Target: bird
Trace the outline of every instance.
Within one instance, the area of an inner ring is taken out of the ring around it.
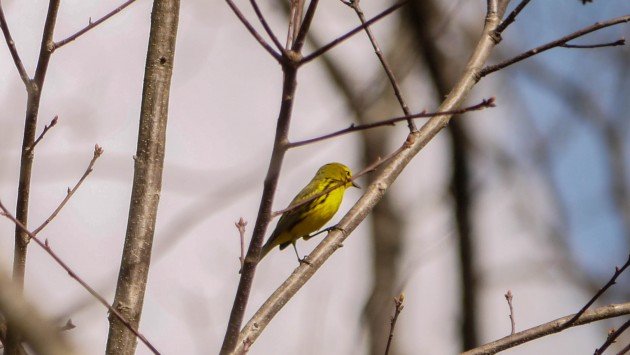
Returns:
[[[296,246],[297,240],[301,238],[307,240],[318,234],[310,235],[329,221],[336,213],[341,203],[346,189],[350,187],[360,187],[352,181],[352,172],[348,167],[340,163],[329,163],[320,167],[312,179],[294,198],[289,205],[288,210],[282,215],[273,232],[262,248],[261,259],[277,246],[282,250],[292,244],[300,264],[306,260],[300,258]],[[297,207],[290,209],[290,207],[297,205]]]

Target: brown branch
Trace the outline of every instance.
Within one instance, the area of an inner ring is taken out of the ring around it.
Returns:
[[[31,146],[27,147],[27,150],[30,151],[34,149],[36,145],[40,142],[48,131],[49,130],[57,124],[58,120],[58,116],[56,115],[51,121],[48,125],[45,125],[43,131],[33,143]]]
[[[616,283],[616,279],[630,266],[630,253],[628,259],[625,263],[621,268],[615,266],[615,271],[613,275],[609,281],[586,303],[578,313],[576,313],[574,317],[562,326],[565,328],[569,327],[580,318],[581,315],[586,312],[586,311],[597,299],[611,287]]]
[[[494,34],[499,40],[503,31],[514,22],[519,13],[526,7],[531,0],[522,0],[515,8],[500,24],[494,32]]]
[[[94,165],[96,161],[103,153],[103,149],[99,146],[95,145],[93,156],[87,168],[79,180],[72,189],[68,189],[66,196],[58,206],[48,218],[37,228],[32,232],[35,236],[48,225],[58,214],[63,208],[70,199],[81,185],[87,177],[93,170]]]
[[[400,87],[394,73],[385,58],[369,26],[365,26],[364,29],[381,64],[389,80],[394,91],[394,93],[398,101],[405,116],[410,116],[411,112],[403,97]],[[362,24],[362,25],[366,25],[366,18],[359,4],[360,0],[355,0],[346,4],[354,9]],[[409,130],[412,132],[418,130],[412,118],[407,120]]]
[[[309,7],[308,7],[300,26],[299,30],[292,47],[292,51],[297,52],[301,52],[305,41],[306,36],[310,28],[319,0],[310,0]]]
[[[274,58],[279,62],[281,61],[282,55],[276,52],[262,37],[254,28],[251,24],[245,17],[235,4],[234,4],[232,0],[226,0],[227,4],[258,43]]]
[[[616,330],[611,331],[608,335],[606,341],[600,347],[595,350],[594,355],[599,355],[603,354],[606,349],[615,342],[616,339],[626,330],[630,327],[630,320],[628,320],[621,326]]]
[[[403,0],[403,1],[396,3],[366,22],[334,40],[308,55],[303,57],[300,63],[304,64],[320,56],[337,45],[369,26],[380,20],[401,7],[406,4],[408,0]]]
[[[289,8],[288,25],[286,48],[288,51],[292,47],[295,42],[302,20],[303,11],[305,0],[290,0]]]
[[[237,347],[234,352],[240,354],[244,352],[244,347],[253,344],[273,318],[316,272],[335,251],[341,246],[343,242],[359,224],[363,221],[403,170],[428,142],[443,128],[447,125],[452,115],[442,115],[431,118],[419,131],[409,134],[407,141],[403,144],[397,154],[390,159],[379,171],[379,175],[375,177],[373,183],[368,186],[365,193],[343,218],[338,224],[338,229],[332,231],[316,248],[308,257],[309,263],[298,266],[294,271],[257,311],[240,333]],[[499,9],[497,0],[488,0],[489,11],[486,17],[483,31],[461,77],[437,111],[443,112],[456,110],[476,83],[478,72],[485,62],[495,45],[491,33],[499,23],[502,13]]]
[[[171,81],[173,71],[180,6],[180,0],[154,0],[151,14],[151,22],[145,66],[142,98],[134,168],[134,174],[125,239],[119,270],[116,290],[113,306],[130,321],[135,328],[139,327],[144,301],[152,253],[154,235],[162,184]],[[137,340],[133,333],[115,317],[109,317],[109,332],[106,349],[106,354],[132,354],[136,351]]]
[[[620,46],[625,45],[625,40],[626,39],[622,38],[618,40],[613,42],[612,42],[597,44],[586,45],[582,45],[568,44],[560,45],[560,47],[567,48],[585,49],[598,48],[607,47]]]
[[[34,151],[28,148],[34,146],[40,102],[44,82],[52,51],[53,36],[60,0],[50,0],[44,25],[37,64],[34,76],[27,86],[27,102],[20,162],[20,168],[16,207],[16,218],[24,225],[28,225],[28,218],[31,180],[34,157]],[[16,226],[14,240],[13,279],[19,289],[23,289],[29,236]],[[20,347],[20,335],[8,323],[6,354],[17,354]]]
[[[478,355],[493,354],[522,344],[542,337],[560,332],[566,329],[565,325],[575,316],[569,315],[514,334],[495,341],[467,351],[460,355]],[[586,324],[602,320],[630,314],[630,302],[621,304],[613,304],[601,307],[585,312],[579,320],[569,325],[572,327]]]
[[[104,16],[95,21],[89,20],[89,24],[82,29],[70,36],[53,44],[53,50],[59,49],[61,47],[73,41],[110,18],[120,12],[137,0],[129,0],[124,3],[110,12]]]
[[[283,68],[283,88],[272,153],[264,183],[263,192],[255,224],[232,307],[220,353],[223,355],[232,353],[238,344],[237,344],[255,273],[260,257],[266,229],[271,219],[271,210],[280,172],[285,154],[288,148],[288,135],[297,84],[297,74],[299,63],[296,59],[300,57],[299,52],[294,55],[285,55],[280,62]],[[293,47],[296,48],[297,42]]]
[[[53,258],[53,260],[67,272],[70,277],[76,281],[97,300],[105,307],[109,310],[110,314],[114,316],[118,319],[146,345],[155,354],[160,354],[151,343],[140,333],[114,308],[110,306],[106,299],[97,292],[62,260],[50,247],[47,240],[43,242],[15,217],[10,213],[0,200],[0,215],[4,216],[10,220],[29,237],[29,239],[34,241],[47,253]]]
[[[484,67],[480,72],[478,77],[479,79],[489,74],[497,71],[528,58],[553,48],[561,46],[574,39],[595,31],[611,26],[623,23],[630,21],[630,15],[626,15],[602,22],[598,22],[592,25],[572,33],[559,39],[537,47],[516,56],[512,58],[497,64]]]
[[[391,126],[398,122],[418,118],[422,118],[457,115],[468,112],[481,110],[492,107],[495,107],[495,98],[493,97],[487,99],[483,99],[480,103],[460,109],[427,113],[426,112],[398,117],[366,124],[356,125],[352,124],[350,127],[337,131],[318,137],[290,143],[288,147],[293,148],[321,141],[353,132],[375,128],[385,126]]]
[[[31,80],[25,68],[17,50],[14,40],[13,40],[3,11],[1,1],[0,4],[0,27],[2,31],[14,63],[23,82],[28,92],[31,88]]]
[[[384,355],[388,355],[389,353],[394,334],[394,331],[398,317],[404,307],[404,302],[405,296],[402,292],[399,296],[394,298],[395,311],[390,323],[390,330],[386,347]]]
[[[284,51],[284,48],[274,33],[266,20],[263,15],[256,1],[257,0],[250,0],[250,3],[256,14],[260,22],[268,35],[281,53]]]
[[[238,222],[234,223],[239,233],[240,243],[240,255],[239,259],[240,263],[240,266],[239,275],[242,271],[245,260],[245,228],[247,224],[247,222],[241,217]]]
[[[515,328],[516,330],[513,306],[512,300],[513,302],[513,295],[511,291],[512,290],[508,290],[506,294],[504,295],[508,304],[509,308],[509,317],[511,324],[511,335],[515,334]]]
[[[627,345],[621,350],[616,354],[618,355],[625,355],[630,352],[630,343]]]

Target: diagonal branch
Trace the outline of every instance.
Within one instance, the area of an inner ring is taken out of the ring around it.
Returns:
[[[474,105],[460,109],[428,113],[424,112],[398,117],[376,122],[358,125],[351,125],[350,127],[337,131],[318,137],[290,143],[288,147],[293,148],[326,140],[335,137],[354,132],[385,126],[391,126],[398,122],[418,118],[422,118],[435,117],[449,115],[459,115],[468,112],[482,110],[488,108],[495,107],[495,97],[490,97],[492,98],[482,100],[479,104]]]
[[[606,340],[600,347],[595,350],[594,355],[600,355],[604,353],[607,348],[615,342],[618,337],[630,327],[630,319],[623,324],[618,329],[611,332],[608,336]],[[621,355],[624,352],[620,352]]]
[[[385,58],[369,26],[365,26],[364,29],[381,64],[390,82],[398,101],[405,116],[410,116],[411,112],[403,97],[400,87],[394,73]],[[362,24],[365,25],[367,21],[363,12],[359,4],[360,0],[356,0],[349,3],[349,6],[354,9]],[[418,130],[412,118],[407,120],[409,129],[412,132]]]
[[[17,218],[13,216],[0,200],[0,215],[4,216],[10,220],[32,240],[36,242],[41,248],[53,258],[53,260],[67,272],[70,277],[76,281],[96,299],[109,310],[110,314],[117,318],[155,354],[159,354],[156,348],[140,333],[114,308],[110,306],[106,299],[95,290],[64,262],[50,247],[47,240],[43,242],[34,234],[27,229]]]
[[[497,64],[484,67],[479,74],[479,79],[491,73],[495,72],[518,62],[553,48],[562,46],[574,39],[604,28],[615,25],[628,22],[630,21],[630,15],[626,15],[602,22],[598,22],[561,38],[527,51],[512,58]]]
[[[283,53],[284,49],[282,45],[279,41],[277,37],[273,32],[271,28],[266,20],[263,15],[256,1],[257,0],[250,0],[250,3],[256,14],[260,22],[270,38],[271,38],[273,42],[276,46],[279,51]]]
[[[387,16],[401,7],[406,4],[408,0],[403,0],[400,2],[396,3],[363,24],[359,26],[339,37],[327,44],[310,54],[306,56],[301,60],[301,64],[303,64],[313,60],[357,33]]]
[[[501,35],[504,30],[513,23],[518,15],[528,4],[531,0],[522,0],[515,8],[500,24],[494,32],[494,35],[499,39]]]
[[[43,131],[33,143],[33,144],[28,147],[27,146],[27,151],[32,151],[35,147],[43,138],[47,132],[57,124],[58,120],[58,116],[55,116],[48,125],[45,125]]]
[[[99,146],[95,145],[93,156],[87,168],[79,180],[72,189],[68,189],[66,196],[58,206],[48,218],[37,228],[32,232],[35,236],[48,225],[59,213],[81,185],[88,175],[93,171],[93,167],[96,161],[103,153],[103,149]]]
[[[262,37],[254,28],[251,24],[245,17],[235,4],[234,4],[232,0],[226,0],[228,5],[246,28],[258,43],[274,58],[280,63],[282,56],[273,49]]]
[[[398,153],[389,160],[380,171],[379,175],[375,177],[374,182],[367,187],[365,193],[337,225],[340,230],[334,230],[324,239],[308,257],[309,264],[300,265],[267,300],[253,316],[240,333],[235,353],[240,354],[255,341],[273,318],[289,301],[341,245],[348,236],[367,216],[374,207],[382,198],[388,188],[396,179],[401,172],[420,151],[439,131],[447,125],[452,115],[442,115],[431,118],[418,132],[410,133],[406,141],[401,147]],[[460,79],[439,108],[441,112],[455,110],[463,101],[477,81],[477,75],[496,43],[493,39],[491,34],[499,23],[503,12],[498,10],[498,0],[488,0],[488,6],[490,10],[487,14],[483,32],[472,54]]]
[[[2,31],[6,41],[9,50],[19,74],[24,84],[29,91],[31,86],[30,78],[27,73],[16,47],[9,30],[8,25],[2,8],[2,4],[0,1],[0,27]]]
[[[587,49],[598,48],[607,47],[620,46],[625,45],[625,40],[624,38],[620,38],[619,40],[611,42],[595,44],[585,45],[568,44],[560,45],[560,47],[566,48],[583,49]]]
[[[89,24],[87,26],[70,36],[53,44],[53,50],[59,49],[61,47],[73,41],[110,18],[123,10],[137,0],[129,0],[124,3],[110,12],[104,16],[95,21],[89,20]]]
[[[470,350],[463,353],[460,355],[479,355],[494,354],[501,351],[515,347],[522,344],[542,337],[560,332],[566,329],[564,326],[575,316],[569,315],[550,322],[525,330]],[[585,312],[579,320],[569,325],[572,327],[586,324],[602,320],[630,314],[630,302],[621,304],[613,304],[601,307]]]

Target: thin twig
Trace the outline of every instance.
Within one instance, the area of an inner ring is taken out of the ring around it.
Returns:
[[[530,341],[546,336],[560,332],[566,329],[563,325],[568,323],[574,316],[570,315],[537,326],[514,334],[467,351],[460,355],[477,355],[494,354],[517,346]],[[627,303],[607,305],[585,312],[579,320],[569,325],[572,327],[629,314],[630,314],[630,302]]]
[[[124,3],[110,12],[104,16],[95,21],[89,20],[89,24],[74,34],[64,39],[54,43],[53,50],[59,49],[61,47],[75,40],[79,37],[118,13],[137,0],[129,0]]]
[[[319,0],[310,0],[310,2],[300,26],[299,31],[292,46],[292,51],[297,52],[301,52],[303,46],[305,41],[306,35],[310,28]]]
[[[251,24],[245,17],[238,8],[233,2],[232,0],[226,0],[228,5],[250,33],[263,48],[274,58],[280,63],[282,56],[271,47],[254,28]]]
[[[445,115],[458,115],[468,112],[481,110],[492,107],[495,107],[495,98],[493,97],[487,99],[483,99],[480,103],[467,107],[461,109],[429,113],[423,112],[406,116],[397,117],[381,121],[359,125],[352,124],[350,127],[340,130],[318,137],[290,143],[288,147],[293,148],[303,146],[353,132],[370,129],[378,127],[394,125],[397,122],[403,121],[411,119],[433,117]]]
[[[94,148],[93,156],[87,168],[79,180],[72,189],[68,189],[66,196],[58,206],[48,218],[37,228],[32,232],[35,236],[48,225],[58,214],[63,208],[70,199],[81,185],[87,177],[93,170],[94,165],[96,161],[103,153],[103,149],[97,144]]]
[[[403,97],[400,87],[394,73],[385,58],[369,26],[365,26],[364,29],[381,64],[392,86],[395,95],[405,116],[410,116],[411,112]],[[359,4],[360,0],[355,0],[347,4],[354,10],[362,24],[366,25],[366,18]],[[407,120],[409,130],[412,132],[418,130],[412,118]]]
[[[268,35],[276,46],[279,51],[283,53],[284,49],[282,45],[275,34],[273,32],[271,28],[266,20],[263,15],[256,1],[257,0],[250,0],[250,3],[256,14],[260,22]]]
[[[247,222],[241,217],[235,224],[236,227],[239,233],[240,241],[240,255],[239,259],[240,263],[240,266],[239,275],[242,271],[245,259],[245,228],[247,224]]]
[[[367,27],[382,19],[391,13],[395,11],[404,5],[408,2],[408,0],[404,0],[393,5],[366,22],[332,41],[308,55],[303,57],[301,61],[302,64],[306,63],[318,57],[334,47],[362,30]]]
[[[594,351],[594,355],[599,355],[603,354],[606,349],[615,342],[616,339],[626,330],[630,327],[630,320],[628,320],[621,326],[616,330],[611,331],[608,335],[606,341],[598,348]]]
[[[512,304],[513,299],[513,295],[511,291],[512,290],[508,290],[506,294],[504,295],[508,304],[509,308],[509,316],[511,323],[511,335],[515,334],[515,320],[514,316],[513,303]]]
[[[611,47],[616,46],[620,46],[625,45],[625,40],[626,39],[622,38],[618,40],[613,42],[611,42],[598,44],[584,45],[568,44],[560,45],[560,47],[567,48],[587,49],[594,48]]]
[[[9,50],[19,74],[27,90],[31,90],[31,80],[25,68],[17,50],[15,43],[12,38],[2,7],[2,4],[0,0],[0,27],[2,31],[6,41]]]
[[[289,22],[288,23],[287,39],[286,44],[286,49],[289,51],[295,42],[302,20],[303,11],[305,0],[290,0],[289,11],[290,13],[288,17]]]
[[[29,151],[33,150],[38,143],[42,140],[44,136],[48,131],[49,130],[57,124],[58,120],[58,116],[56,115],[51,121],[48,125],[45,125],[43,131],[33,143],[33,144],[26,148],[28,152]]]
[[[109,305],[105,298],[96,291],[64,262],[50,247],[47,240],[43,242],[34,234],[27,229],[20,221],[16,219],[0,201],[0,214],[12,221],[17,227],[27,234],[30,239],[35,241],[38,245],[54,259],[56,263],[62,267],[68,274],[72,278],[76,281],[96,299],[104,306],[132,332],[155,354],[160,354],[158,351],[139,331],[132,327],[128,320],[125,319],[116,309]]]
[[[618,355],[627,355],[625,354],[630,353],[630,343],[627,345],[621,350],[616,354]]]
[[[574,39],[595,31],[611,26],[623,23],[630,21],[630,15],[626,15],[602,22],[598,22],[592,25],[572,33],[559,39],[537,47],[497,64],[484,67],[479,73],[478,77],[479,79],[489,74],[497,71],[535,55],[556,47],[561,46]]]
[[[518,15],[528,4],[532,0],[522,0],[508,16],[502,21],[494,32],[494,35],[500,40],[502,33],[507,27],[513,23]]]
[[[404,293],[402,293],[397,297],[395,297],[393,301],[395,306],[394,313],[393,317],[391,318],[389,335],[384,355],[388,355],[390,350],[391,344],[393,339],[395,326],[399,315],[404,308],[404,304],[403,304],[405,297]]]
[[[616,283],[616,279],[630,266],[630,253],[628,259],[625,263],[621,268],[615,266],[615,271],[613,275],[609,281],[592,297],[590,301],[585,304],[579,312],[575,314],[573,318],[563,325],[563,328],[567,328],[569,327],[580,318],[580,317],[600,296]]]

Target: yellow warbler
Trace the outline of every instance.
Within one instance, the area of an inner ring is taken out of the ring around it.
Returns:
[[[357,185],[351,181],[352,175],[351,170],[345,165],[338,163],[332,163],[321,166],[307,186],[302,189],[292,201],[289,206],[294,206],[310,199],[313,199],[284,213],[272,234],[265,244],[262,249],[261,259],[271,251],[274,247],[279,246],[281,250],[292,244],[299,261],[303,261],[299,256],[296,246],[296,241],[301,238],[307,240],[312,237],[310,233],[317,231],[335,215],[342,201],[346,188]]]

